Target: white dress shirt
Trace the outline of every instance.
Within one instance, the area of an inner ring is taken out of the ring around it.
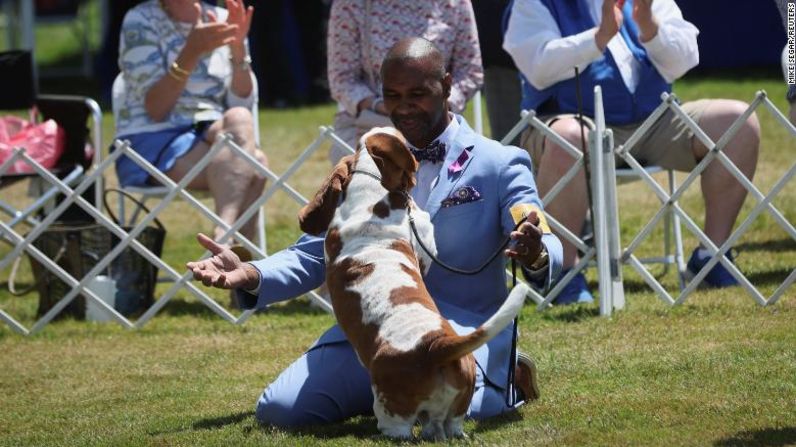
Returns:
[[[416,177],[416,186],[412,189],[411,194],[415,202],[421,209],[425,209],[432,188],[435,186],[441,171],[444,167],[444,160],[437,163],[433,163],[427,159],[420,162]],[[446,150],[450,151],[460,126],[454,115],[449,113],[450,123],[440,135],[431,142],[438,141],[445,144]],[[416,147],[409,145],[414,149],[418,149]]]
[[[571,36],[562,37],[560,30],[549,10],[538,0],[515,0],[504,41],[503,47],[513,58],[518,68],[535,88],[541,90],[573,77],[575,65],[582,72],[589,64],[602,56],[595,40],[595,35],[601,19],[602,0],[590,0],[589,12],[598,26]],[[672,83],[699,63],[699,57],[696,36],[700,33],[694,25],[683,19],[681,12],[673,0],[655,0],[652,5],[652,11],[658,26],[658,33],[650,40],[642,44],[655,68],[668,83]],[[624,82],[630,92],[635,92],[639,79],[640,65],[618,32],[608,43],[607,48],[615,59]]]

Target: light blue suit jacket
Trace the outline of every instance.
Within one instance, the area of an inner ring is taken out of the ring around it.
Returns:
[[[508,147],[475,133],[462,117],[456,115],[461,127],[448,151],[437,183],[431,191],[426,208],[432,219],[439,259],[449,265],[468,270],[479,268],[498,248],[515,225],[509,210],[516,204],[533,204],[542,208],[532,174],[530,157],[523,149]],[[505,271],[506,257],[500,256],[476,276],[468,276],[452,273],[434,264],[425,278],[426,286],[441,311],[458,333],[470,333],[492,315],[508,295]],[[243,306],[261,308],[275,302],[298,296],[316,288],[326,279],[323,255],[323,238],[303,235],[294,245],[267,258],[253,263],[262,276],[259,297],[239,292]],[[511,345],[512,328],[508,327],[486,345],[473,352],[478,364],[492,385],[505,389]],[[561,271],[562,249],[560,241],[552,234],[545,234],[542,240],[548,250],[550,267],[544,286],[548,286]],[[471,186],[480,193],[480,200],[447,207],[440,206],[442,201],[464,186]],[[347,341],[340,327],[336,324],[321,336],[312,347]]]

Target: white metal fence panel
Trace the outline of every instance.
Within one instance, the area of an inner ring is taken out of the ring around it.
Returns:
[[[732,262],[724,255],[750,227],[753,222],[763,211],[767,211],[792,239],[796,240],[796,229],[771,202],[793,177],[796,170],[795,161],[766,196],[734,164],[723,151],[728,142],[734,137],[745,122],[759,107],[764,106],[772,112],[779,123],[785,125],[792,136],[796,136],[796,130],[766,96],[764,92],[758,92],[754,100],[715,143],[681,108],[674,95],[663,94],[661,104],[625,144],[614,148],[614,154],[624,160],[653,192],[661,205],[653,218],[642,227],[616,261],[630,264],[665,303],[672,305],[682,304],[696,289],[713,266],[720,262],[759,305],[773,304],[796,279],[796,268],[790,274],[770,297],[766,298]],[[721,246],[716,246],[682,208],[679,203],[684,193],[699,177],[710,163],[720,163],[728,170],[758,203]],[[685,226],[711,254],[711,259],[693,279],[685,285],[675,299],[644,266],[635,254],[642,241],[648,237],[652,230],[664,217],[667,211],[674,212]],[[657,119],[670,110],[678,117],[710,151],[687,176],[685,180],[670,194],[662,188],[630,153],[631,149],[649,131]]]
[[[182,198],[211,222],[226,229],[222,241],[233,236],[252,252],[264,258],[267,253],[238,233],[241,226],[251,218],[281,189],[294,201],[303,206],[308,200],[287,182],[325,142],[331,140],[343,145],[350,153],[354,151],[338,138],[331,127],[321,127],[319,135],[291,164],[282,175],[278,175],[258,162],[235,143],[229,135],[222,135],[204,158],[191,169],[181,181],[174,182],[134,151],[126,141],[115,141],[115,150],[73,188],[70,183],[60,180],[25,154],[23,149],[15,152],[14,156],[0,167],[0,176],[16,160],[21,158],[30,164],[38,175],[67,197],[23,237],[12,227],[31,214],[32,207],[21,213],[13,208],[6,211],[12,219],[8,223],[0,221],[0,234],[14,246],[0,262],[0,270],[5,269],[15,260],[26,253],[70,286],[71,290],[28,329],[8,313],[0,309],[0,319],[17,332],[27,335],[38,332],[45,326],[80,294],[85,295],[121,325],[128,328],[141,328],[168,304],[178,291],[185,290],[223,319],[235,324],[243,324],[254,312],[250,310],[236,316],[220,305],[203,290],[191,282],[193,276],[182,267],[174,268],[155,255],[136,240],[137,236],[178,197]],[[187,190],[187,186],[217,152],[227,148],[251,164],[258,172],[269,180],[269,185],[263,193],[240,217],[232,226],[228,225]],[[120,239],[119,243],[82,278],[73,278],[56,263],[31,244],[64,213],[71,204],[76,204]],[[127,232],[106,216],[96,207],[81,197],[82,193],[114,165],[115,160],[123,154],[144,169],[156,180],[165,186],[167,191],[158,204],[142,217],[134,227]],[[87,284],[104,270],[128,246],[136,251],[174,282],[134,323],[122,315],[88,289]],[[330,305],[315,292],[310,292],[309,297],[326,311],[331,311]],[[211,253],[205,252],[201,258],[206,258]]]

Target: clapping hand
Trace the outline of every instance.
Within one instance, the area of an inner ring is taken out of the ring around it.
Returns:
[[[224,22],[219,22],[214,12],[209,9],[207,13],[207,21],[203,20],[201,6],[198,2],[193,6],[196,10],[197,19],[186,40],[186,44],[184,50],[196,58],[221,46],[232,44],[238,39],[239,30],[240,26],[236,23]]]
[[[250,29],[253,12],[253,7],[251,6],[245,7],[242,0],[226,0],[226,8],[229,14],[227,20],[228,24],[237,26],[237,30],[234,36],[234,40],[230,45],[243,49],[244,43],[248,35]]]
[[[604,0],[601,11],[602,18],[595,36],[595,42],[600,50],[604,51],[609,41],[617,34],[623,23],[624,18],[622,10],[625,0]]]
[[[604,51],[609,41],[617,34],[623,23],[624,17],[622,9],[626,0],[604,0],[601,11],[602,17],[597,31],[595,35],[595,42],[600,50]],[[639,29],[639,38],[642,42],[646,42],[654,38],[657,33],[658,27],[652,11],[652,4],[654,0],[634,0],[632,10],[632,16]]]
[[[657,25],[652,12],[652,6],[653,0],[635,0],[633,4],[632,16],[639,28],[639,38],[642,42],[646,42],[654,38],[657,33]]]

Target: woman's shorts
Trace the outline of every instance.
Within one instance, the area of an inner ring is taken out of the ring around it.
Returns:
[[[194,124],[175,128],[137,134],[127,135],[119,138],[130,142],[130,147],[160,171],[165,173],[172,169],[177,159],[189,152],[198,142],[204,141],[207,129],[214,121],[201,121]],[[150,184],[156,184],[147,171],[126,156],[121,156],[116,161],[116,171],[120,186],[144,186]]]

